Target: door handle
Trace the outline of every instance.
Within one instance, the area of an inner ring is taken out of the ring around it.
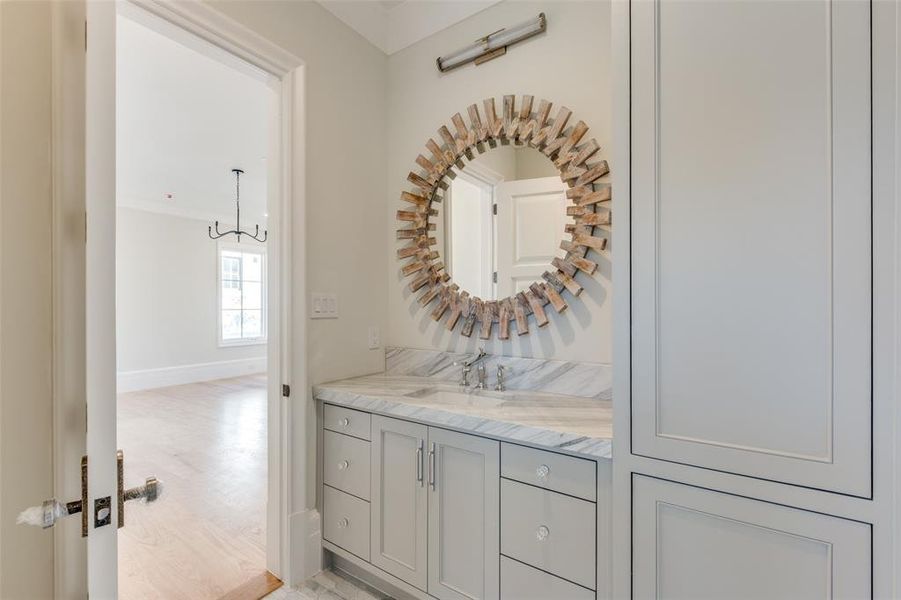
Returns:
[[[429,463],[429,484],[433,492],[436,488],[436,459],[435,461],[436,453],[436,445],[434,442],[430,444],[430,448],[428,457]]]
[[[124,505],[126,501],[137,500],[141,500],[147,503],[155,502],[162,493],[162,484],[156,477],[152,476],[147,478],[144,485],[134,487],[128,489],[124,489],[124,455],[122,450],[117,450],[117,473],[118,519],[117,528],[122,528],[125,523],[125,514]]]
[[[81,460],[81,498],[64,504],[53,498],[47,499],[38,507],[30,507],[24,510],[18,515],[17,524],[40,526],[44,529],[52,528],[61,518],[80,513],[82,517],[81,537],[88,537],[88,519],[87,510],[83,510],[88,504],[87,492],[88,480],[88,456],[83,456]]]
[[[416,477],[417,481],[422,488],[424,484],[423,472],[424,470],[423,460],[424,440],[420,439],[418,445],[416,452]]]

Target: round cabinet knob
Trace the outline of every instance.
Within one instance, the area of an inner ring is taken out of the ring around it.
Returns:
[[[548,465],[543,464],[536,468],[536,474],[539,479],[545,480],[549,477],[550,469]]]
[[[349,461],[347,460],[342,460],[342,461],[338,463],[338,469],[340,470],[344,470],[348,468],[349,466]]]
[[[536,537],[538,541],[543,541],[548,538],[550,532],[548,527],[542,525],[537,528],[536,533]]]
[[[341,426],[345,428],[348,427],[349,423],[349,419],[345,417],[345,418],[340,419],[340,421],[339,422]]]
[[[338,524],[339,528],[344,528],[348,527],[349,523],[349,521],[347,518],[343,518],[338,521]]]

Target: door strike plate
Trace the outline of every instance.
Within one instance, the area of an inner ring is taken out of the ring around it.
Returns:
[[[94,527],[97,528],[111,524],[111,496],[96,498],[94,502]]]

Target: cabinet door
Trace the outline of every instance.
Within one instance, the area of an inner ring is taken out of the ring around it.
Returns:
[[[650,1],[631,4],[632,312],[632,447],[635,454],[868,498],[871,491],[871,215],[870,2],[823,1],[763,2],[739,0],[730,2]]]
[[[380,416],[372,415],[371,542],[370,563],[416,587],[425,591],[427,584],[427,512],[428,506],[425,467],[425,447],[428,431],[426,426]]]
[[[497,600],[499,596],[499,443],[491,440],[429,427],[429,565],[428,594],[442,600]]]
[[[755,600],[760,599],[783,600],[870,598],[871,527],[867,524],[666,481],[635,475],[633,483],[633,597],[637,599],[670,598]]]

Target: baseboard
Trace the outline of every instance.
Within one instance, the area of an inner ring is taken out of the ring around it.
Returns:
[[[293,587],[312,577],[323,569],[322,558],[321,517],[319,511],[315,509],[308,509],[289,516],[291,537],[290,550],[290,559],[291,565],[289,586]]]
[[[141,370],[118,372],[117,377],[117,392],[127,392],[227,378],[265,372],[267,365],[266,357],[253,358],[242,359]]]

